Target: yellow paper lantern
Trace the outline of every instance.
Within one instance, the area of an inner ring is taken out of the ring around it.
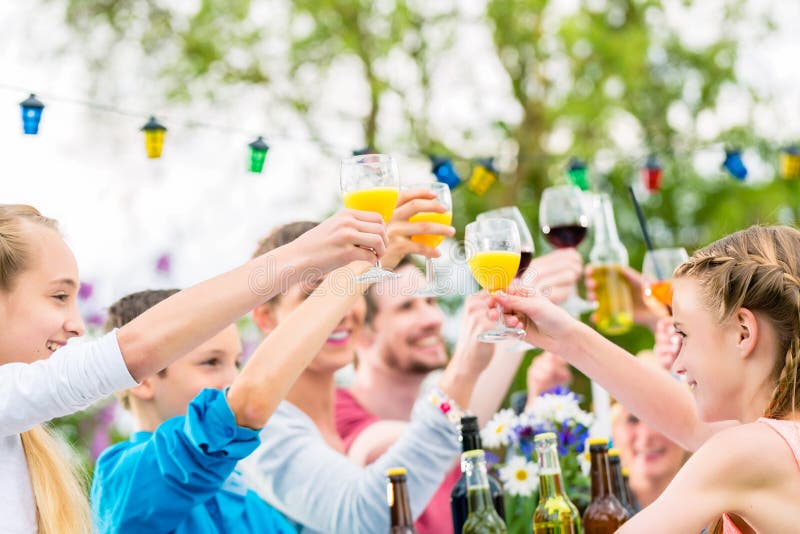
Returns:
[[[781,151],[779,164],[780,164],[780,174],[783,179],[795,179],[800,178],[800,147],[794,145],[792,146],[786,147]]]
[[[160,158],[163,146],[165,133],[167,128],[157,121],[155,117],[151,116],[147,123],[141,128],[145,135],[145,146],[148,158]]]
[[[494,183],[498,177],[498,173],[493,164],[493,158],[479,160],[473,169],[473,171],[468,183],[468,189],[477,195],[482,196]]]

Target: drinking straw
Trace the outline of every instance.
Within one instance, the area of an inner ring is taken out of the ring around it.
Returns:
[[[628,186],[628,187],[635,209],[640,226],[647,249],[652,253],[654,250],[647,227],[646,221],[640,205],[636,197],[632,186]],[[664,279],[656,261],[654,255],[654,265],[657,277],[659,281]]]

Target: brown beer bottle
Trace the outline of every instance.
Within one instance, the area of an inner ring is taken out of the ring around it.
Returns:
[[[388,479],[387,498],[390,511],[391,524],[389,534],[418,534],[413,525],[413,518],[411,512],[406,481],[406,469],[401,467],[389,468],[386,474]]]
[[[623,477],[620,453],[617,449],[611,448],[608,452],[612,487],[612,491],[614,495],[621,503],[631,517],[636,513],[629,501]]]
[[[591,502],[584,513],[583,520],[585,534],[612,534],[629,518],[629,514],[612,492],[607,439],[589,439],[591,462]]]

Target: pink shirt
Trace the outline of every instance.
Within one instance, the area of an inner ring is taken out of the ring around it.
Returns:
[[[794,421],[790,421],[765,418],[759,418],[758,421],[766,424],[779,434],[784,440],[791,450],[795,458],[796,464],[800,471],[800,433],[798,433],[798,423]],[[723,534],[740,534],[742,533],[727,514],[723,514]]]
[[[450,506],[450,493],[462,474],[458,465],[449,472],[424,511],[414,523],[418,534],[453,534],[453,527]],[[350,392],[339,387],[336,392],[336,403],[335,407],[337,431],[343,440],[346,451],[350,448],[356,437],[366,428],[380,419],[360,404]]]

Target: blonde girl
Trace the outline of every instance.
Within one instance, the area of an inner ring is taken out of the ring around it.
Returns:
[[[798,358],[800,354],[800,231],[786,227],[753,227],[726,237],[698,251],[675,272],[673,306],[675,327],[683,343],[672,369],[684,378],[684,384],[639,361],[541,297],[517,294],[496,298],[511,313],[509,324],[523,324],[530,343],[558,353],[599,383],[643,421],[694,453],[659,499],[624,524],[619,533],[696,533],[709,526],[709,532],[740,533],[797,532],[800,524],[800,419],[798,411]]]
[[[119,330],[114,330],[95,342],[67,345],[67,341],[85,332],[77,307],[78,271],[74,256],[57,230],[57,223],[28,205],[0,205],[0,323],[4,326],[0,341],[0,531],[16,533],[40,532],[46,534],[92,532],[84,490],[58,452],[59,447],[39,424],[81,409],[116,390],[128,389],[144,378],[151,376],[281,290],[297,282],[312,269],[318,275],[355,260],[371,261],[385,250],[385,227],[379,215],[345,209],[289,245],[253,259],[239,267],[170,297]]]

